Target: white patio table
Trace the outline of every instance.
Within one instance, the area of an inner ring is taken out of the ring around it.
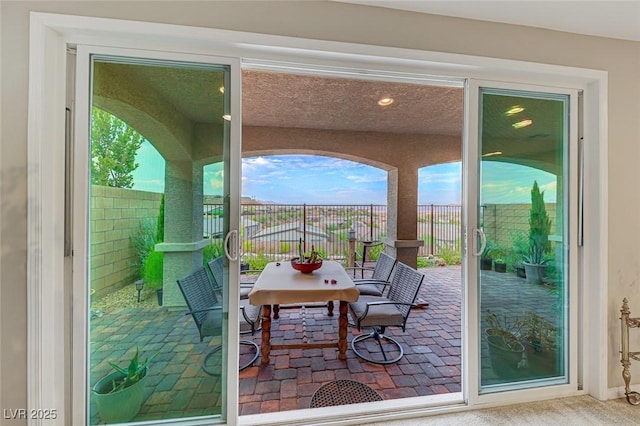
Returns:
[[[359,291],[345,270],[338,262],[325,260],[320,268],[308,274],[302,273],[294,269],[289,262],[269,262],[258,278],[249,294],[250,303],[256,306],[263,305],[261,360],[262,365],[270,363],[269,356],[271,349],[315,348],[338,347],[338,359],[346,359],[347,339],[347,303],[356,301],[359,295]],[[299,343],[271,345],[271,305],[277,306],[281,304],[301,304],[315,302],[325,302],[334,300],[340,300],[338,326],[338,342]],[[336,284],[331,284],[334,279]]]

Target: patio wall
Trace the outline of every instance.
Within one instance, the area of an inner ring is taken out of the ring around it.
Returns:
[[[521,204],[487,204],[483,205],[483,223],[486,236],[502,246],[509,247],[513,245],[512,239],[517,233],[521,233],[526,236],[529,231],[529,219],[531,203],[523,203]],[[546,210],[551,221],[551,235],[555,234],[556,224],[556,203],[545,203]]]
[[[136,256],[131,244],[130,238],[132,234],[138,230],[142,220],[148,219],[153,221],[154,227],[158,217],[161,198],[162,194],[128,189],[92,185],[90,206],[91,210],[91,288],[96,291],[94,297],[99,297],[121,288],[133,282],[136,278]]]

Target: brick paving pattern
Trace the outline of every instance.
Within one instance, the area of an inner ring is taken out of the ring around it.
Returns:
[[[429,307],[413,309],[408,319],[406,332],[394,327],[387,329],[387,334],[394,336],[404,347],[405,355],[398,363],[385,366],[368,363],[355,356],[350,347],[351,338],[359,333],[355,327],[350,328],[349,347],[346,360],[337,360],[337,349],[306,349],[272,350],[270,365],[260,366],[259,361],[239,374],[239,415],[273,412],[308,408],[312,395],[322,385],[335,379],[350,379],[365,383],[375,389],[386,399],[392,399],[461,392],[461,267],[423,268],[426,277],[417,300],[428,302]],[[218,342],[200,342],[197,330],[190,316],[184,315],[184,311],[155,308],[127,308],[91,319],[90,354],[91,384],[110,371],[109,361],[115,360],[125,364],[139,346],[142,358],[160,351],[150,369],[145,389],[145,400],[136,421],[209,415],[221,413],[222,384],[219,378],[206,375],[201,368],[203,355]],[[308,341],[337,339],[337,315],[328,318],[325,307],[309,307],[302,309],[282,309],[278,320],[272,320],[272,342],[301,341],[303,315]],[[482,291],[504,304],[504,298],[512,297],[514,303],[541,303],[548,291],[537,285],[528,284],[511,274],[501,274],[483,270],[484,284]],[[91,424],[101,424],[92,402],[90,408]],[[260,332],[253,337],[242,335],[243,339],[253,339],[260,345]],[[491,378],[492,372],[483,370],[483,377]]]

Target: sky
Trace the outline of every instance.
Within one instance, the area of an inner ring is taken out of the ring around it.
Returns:
[[[351,161],[334,158],[308,155],[274,155],[242,159],[242,196],[253,198],[260,201],[281,204],[386,204],[387,192],[387,173],[380,169]],[[530,192],[534,179],[545,192],[545,202],[555,202],[555,191],[556,179],[554,175],[532,168],[495,161],[484,161],[482,165],[482,180],[481,203],[530,203]],[[426,167],[420,170],[418,176],[418,204],[461,204],[462,166],[459,161]],[[164,192],[164,160],[151,144],[145,142],[140,149],[136,158],[140,166],[133,173],[135,189],[154,192]],[[208,195],[221,195],[223,188],[222,162],[204,167],[204,193]]]

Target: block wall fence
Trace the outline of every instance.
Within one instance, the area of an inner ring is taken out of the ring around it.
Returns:
[[[91,211],[90,220],[91,243],[90,250],[91,286],[94,297],[100,297],[134,282],[138,276],[136,264],[137,259],[131,243],[131,235],[138,231],[143,220],[151,220],[154,227],[157,222],[162,194],[128,189],[92,185],[91,189],[90,206]]]

